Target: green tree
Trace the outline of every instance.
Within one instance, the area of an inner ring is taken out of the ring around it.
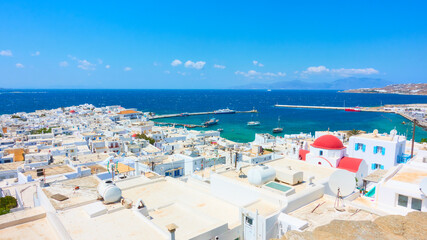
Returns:
[[[154,139],[147,136],[143,133],[138,134],[140,133],[138,133],[136,136],[137,139],[144,139],[148,141],[149,141],[150,144],[154,144],[155,142],[155,140]]]
[[[357,135],[358,135],[362,132],[359,130],[354,129],[347,132],[348,137],[354,136]]]
[[[0,198],[0,215],[6,214],[10,212],[10,209],[17,207],[17,202],[15,198],[11,196],[7,196]]]
[[[51,133],[52,131],[52,129],[50,128],[40,128],[42,129],[33,130],[32,129],[31,134],[38,134],[47,133]]]

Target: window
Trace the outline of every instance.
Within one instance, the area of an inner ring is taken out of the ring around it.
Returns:
[[[366,146],[365,144],[360,143],[356,143],[355,145],[355,149],[356,151],[361,150],[364,152],[365,152]]]
[[[384,166],[380,164],[373,163],[371,166],[372,171],[373,170],[378,169],[384,169]]]
[[[421,211],[422,201],[422,200],[415,198],[410,199],[412,200],[411,203],[411,208],[414,210]]]
[[[322,156],[323,155],[323,151],[321,149],[319,152],[319,156]]]
[[[407,207],[408,205],[408,197],[403,195],[400,195],[399,193],[398,198],[398,205],[403,207]]]
[[[385,155],[385,148],[381,146],[375,146],[373,150],[374,150],[373,153],[375,154],[379,154],[379,153],[383,155]]]

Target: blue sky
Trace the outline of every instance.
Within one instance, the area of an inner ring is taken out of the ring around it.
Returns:
[[[13,88],[224,88],[256,82],[273,82],[299,79],[311,82],[330,81],[350,76],[380,78],[398,83],[427,82],[427,3],[422,1],[340,1],[120,1],[0,1],[0,87]]]

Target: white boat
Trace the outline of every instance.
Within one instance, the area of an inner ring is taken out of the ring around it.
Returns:
[[[216,114],[233,114],[237,112],[234,110],[232,110],[228,108],[224,109],[220,109],[213,112]]]
[[[280,117],[278,117],[278,127],[273,129],[273,131],[271,132],[275,133],[279,133],[283,132],[283,128],[280,127]]]
[[[247,123],[247,126],[259,126],[260,124],[260,122],[258,121],[251,121]]]
[[[273,131],[273,133],[279,133],[283,132],[283,128],[274,128]]]
[[[271,89],[266,90],[269,92],[271,92]]]

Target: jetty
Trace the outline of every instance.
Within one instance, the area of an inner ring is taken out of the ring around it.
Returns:
[[[207,126],[194,124],[178,123],[161,122],[154,122],[154,124],[166,126],[168,125],[171,126],[183,126],[189,128],[197,128],[195,127],[203,128]]]
[[[284,105],[276,104],[275,107],[292,108],[296,108],[315,109],[334,110],[344,110],[353,107],[344,107],[326,106],[319,106],[301,105]],[[382,109],[377,108],[365,107],[359,107],[358,110],[368,112],[389,112]]]
[[[203,112],[187,113],[169,114],[161,115],[157,115],[149,117],[150,120],[157,119],[165,118],[182,117],[198,115],[206,115],[215,114],[214,110],[210,112]],[[257,113],[258,111],[254,109],[253,110],[245,111],[237,111],[234,113]],[[221,115],[223,114],[219,114],[217,115]],[[189,125],[187,124],[186,124],[184,125]]]
[[[359,107],[358,110],[365,112],[373,112],[388,113],[392,113],[397,114],[403,117],[412,122],[414,122],[415,118],[404,112],[395,110],[390,110],[391,108],[409,106],[411,105],[401,105],[395,104],[397,105],[388,105],[381,107]],[[286,105],[276,104],[275,107],[290,108],[314,109],[335,110],[344,110],[347,108],[352,108],[350,107],[344,107],[324,106],[320,106],[298,105]],[[427,122],[421,121],[415,121],[415,124],[421,127],[427,131]]]

